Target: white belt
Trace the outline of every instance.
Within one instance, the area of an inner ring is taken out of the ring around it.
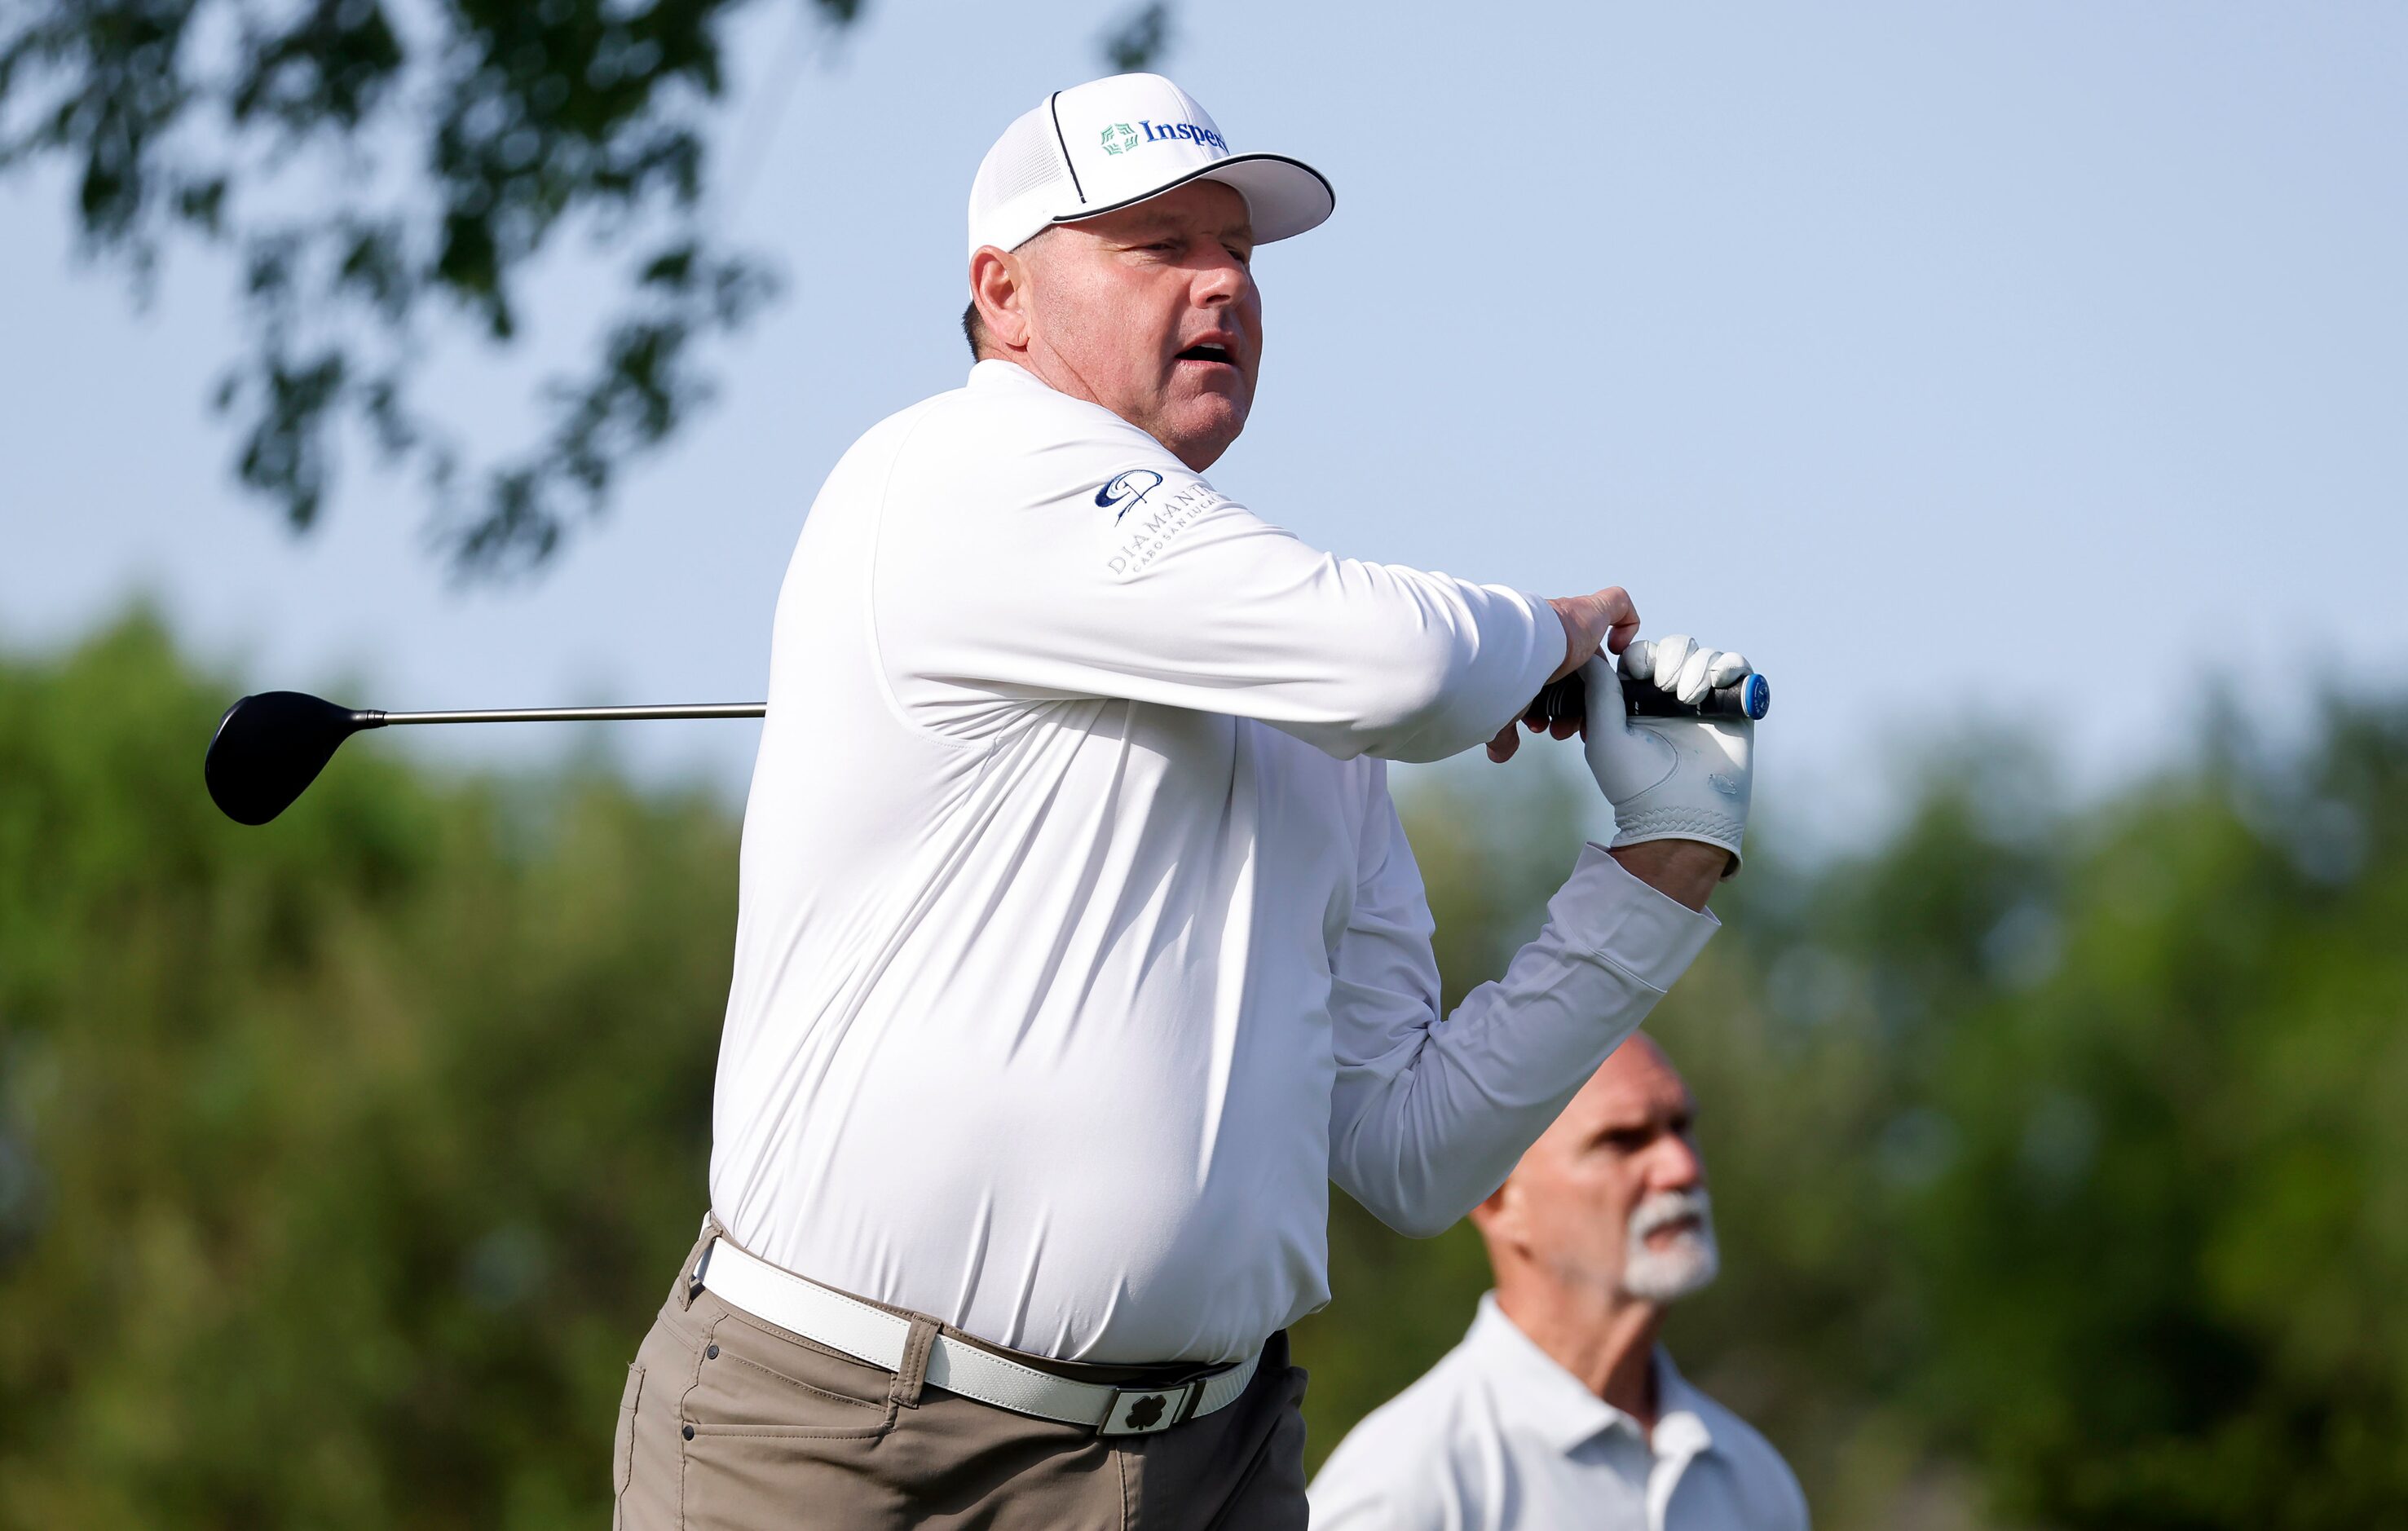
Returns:
[[[1222,1370],[1161,1388],[1119,1387],[1078,1381],[1024,1365],[939,1333],[932,1339],[925,1368],[926,1383],[1010,1411],[1093,1428],[1104,1435],[1147,1435],[1220,1409],[1240,1397],[1257,1369],[1260,1351]],[[901,1367],[911,1324],[905,1318],[785,1271],[716,1238],[707,1246],[691,1277],[738,1309],[859,1360],[896,1372]]]

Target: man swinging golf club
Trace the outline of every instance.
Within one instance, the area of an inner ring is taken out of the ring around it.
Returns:
[[[1748,723],[1624,719],[1619,685],[1659,686],[1691,702],[1747,674],[1745,662],[1676,639],[1630,649],[1622,681],[1600,653],[1628,645],[1639,615],[1618,588],[1553,600],[1313,551],[1200,478],[1245,424],[1263,342],[1253,249],[1317,226],[1334,207],[1325,179],[1292,158],[1232,151],[1204,109],[1166,79],[1130,74],[1060,92],[1009,126],[978,170],[968,206],[970,380],[875,425],[839,461],[812,506],[777,608],[767,715],[745,823],[735,970],[716,1083],[710,1218],[628,1374],[613,1473],[624,1526],[1302,1526],[1302,1374],[1288,1366],[1283,1326],[1324,1304],[1328,1180],[1408,1235],[1437,1234],[1486,1196],[1705,942],[1705,895],[1737,863],[1749,788]],[[1387,793],[1384,762],[1514,749],[1514,723],[1542,685],[1578,671],[1592,698],[1585,750],[1620,824],[1613,848],[1582,850],[1541,934],[1503,974],[1443,1017],[1424,890]]]

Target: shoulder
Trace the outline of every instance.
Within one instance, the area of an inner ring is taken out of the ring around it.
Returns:
[[[1481,1483],[1496,1457],[1489,1445],[1498,1426],[1484,1408],[1484,1394],[1460,1346],[1405,1391],[1364,1418],[1340,1443],[1310,1487],[1314,1525],[1407,1527],[1459,1524],[1464,1509],[1487,1497]]]
[[[933,569],[974,570],[1034,556],[1043,567],[1064,556],[1123,579],[1149,566],[1179,533],[1227,502],[1150,436],[1099,407],[1058,393],[1008,363],[982,363],[969,386],[937,397],[877,428],[884,448],[865,457],[866,472],[852,481],[885,525],[882,563],[895,578],[924,578]]]
[[[1090,476],[1098,463],[1194,478],[1156,439],[1101,407],[1063,394],[1008,363],[987,362],[975,369],[969,385],[937,396],[905,414],[912,417],[905,437],[911,470],[940,475],[962,470],[987,476],[1014,464]]]
[[[1806,1531],[1809,1512],[1803,1492],[1792,1469],[1773,1444],[1743,1418],[1691,1386],[1689,1402],[1706,1427],[1714,1448],[1748,1505],[1753,1524]]]
[[[866,491],[874,494],[886,480],[899,453],[920,432],[926,422],[944,413],[966,390],[955,390],[925,398],[884,417],[856,436],[829,471],[821,497],[824,500],[833,495],[852,497]]]
[[[1234,504],[1143,432],[1099,407],[1057,393],[1008,363],[983,363],[968,387],[942,395],[897,419],[898,431],[871,491],[895,536],[889,546],[893,554],[952,565],[1033,554],[1075,554],[1124,580],[1148,569],[1177,536]]]
[[[1192,479],[1197,477],[1149,435],[1097,406],[1062,394],[1005,363],[982,363],[968,385],[931,395],[889,415],[862,433],[840,458],[838,472],[849,466],[907,467],[918,473],[942,473],[961,467],[988,473],[1004,461],[1098,457]]]

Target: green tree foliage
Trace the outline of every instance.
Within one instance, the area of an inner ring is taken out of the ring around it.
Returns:
[[[251,351],[223,372],[216,402],[239,418],[238,479],[303,529],[317,518],[332,479],[337,430],[348,419],[366,427],[386,460],[416,464],[446,508],[450,540],[463,566],[490,568],[542,559],[575,517],[597,508],[620,464],[667,437],[705,389],[692,355],[700,336],[741,324],[769,290],[760,264],[719,247],[700,220],[708,159],[704,122],[725,88],[725,32],[746,0],[467,0],[415,7],[376,0],[25,0],[0,21],[0,171],[46,158],[75,166],[77,219],[86,250],[147,277],[171,236],[192,236],[237,252]],[[575,228],[637,243],[624,309],[605,325],[600,356],[586,376],[550,382],[551,426],[519,460],[494,465],[465,497],[456,482],[462,449],[418,404],[412,384],[437,322],[464,322],[495,344],[514,337],[527,272],[560,235]],[[809,0],[824,25],[852,22],[860,0]]]
[[[236,421],[237,480],[305,531],[324,509],[345,426],[358,427],[387,466],[415,469],[436,505],[438,539],[462,573],[494,575],[537,565],[603,506],[618,471],[670,437],[710,391],[701,354],[710,337],[747,323],[776,286],[764,261],[724,246],[704,217],[711,180],[709,130],[725,95],[730,32],[750,0],[15,0],[0,10],[0,173],[51,161],[74,172],[74,214],[86,257],[124,266],[144,292],[164,251],[180,237],[234,254],[249,349],[221,374],[214,403]],[[627,251],[621,307],[598,326],[598,352],[581,373],[546,379],[538,439],[469,473],[458,433],[422,404],[416,381],[436,340],[459,331],[505,348],[519,336],[523,298],[538,259],[577,232]],[[1142,67],[1168,44],[1170,7],[1149,3],[1120,21],[1099,44],[1120,68]],[[853,24],[863,0],[788,0],[830,30]]]
[[[1119,19],[1101,39],[1101,50],[1106,61],[1118,72],[1143,71],[1168,51],[1174,28],[1173,7],[1165,0],[1149,0]]]
[[[53,660],[0,662],[0,1526],[594,1524],[622,1375],[702,1208],[710,1083],[733,922],[735,825],[705,799],[636,791],[594,766],[499,780],[427,772],[390,747],[354,747],[273,827],[245,831],[217,819],[198,786],[198,751],[232,685],[194,674],[140,616]],[[2073,810],[2010,736],[1978,735],[1933,765],[1896,833],[1858,858],[1797,866],[1763,848],[1716,903],[1728,926],[1653,1023],[1696,1087],[1726,1250],[1724,1281],[1676,1312],[1668,1338],[1686,1368],[1788,1452],[1827,1524],[2341,1528],[2408,1523],[2408,712],[2338,711],[2301,752],[2260,760],[2230,725],[2209,730],[2188,766]],[[1431,892],[1451,1000],[1532,929],[1590,810],[1587,788],[1544,756],[1421,780],[1408,814]],[[1410,1242],[1333,1196],[1333,1306],[1299,1325],[1315,1456],[1456,1340],[1487,1273],[1470,1230]]]
[[[1902,1217],[1936,1338],[1926,1387],[1947,1404],[1960,1441],[1979,1448],[2008,1507],[2039,1520],[2093,1527],[2408,1524],[2408,717],[2335,708],[2318,751],[2269,769],[2228,744],[2199,772],[2160,781],[2079,823],[2044,879],[1973,942],[1928,937],[1932,960],[1968,962],[1984,980],[1955,1006],[1948,1045],[1930,1071],[1930,1101],[1957,1141],[1953,1163]],[[1916,839],[1969,866],[2013,858],[1926,816]]]
[[[198,790],[197,751],[232,688],[182,669],[154,622],[136,619],[54,665],[0,668],[0,1525],[16,1526],[595,1524],[606,1489],[609,1432],[625,1366],[703,1211],[710,1074],[732,937],[735,841],[724,812],[697,798],[637,796],[606,776],[575,772],[536,783],[439,785],[374,749],[348,755],[268,832],[218,820]]]
[[[1651,1022],[1696,1089],[1726,1254],[1723,1281],[1675,1312],[1668,1338],[1694,1376],[1771,1434],[1801,1471],[1824,1524],[2337,1528],[2408,1523],[2408,711],[2334,708],[2311,747],[2261,759],[2229,721],[2206,730],[2193,765],[2073,810],[2051,789],[2047,766],[2012,735],[1976,734],[1932,764],[1899,830],[1867,856],[1813,867],[1785,866],[1767,849],[1715,902],[1728,926]],[[1299,1327],[1316,1461],[1362,1410],[1425,1368],[1458,1338],[1486,1269],[1468,1226],[1423,1246],[1395,1238],[1340,1198],[1332,1221],[1333,1305]],[[1566,861],[1556,831],[1531,839],[1523,826],[1565,820],[1562,782],[1452,778],[1408,808],[1438,916],[1451,996],[1529,928]]]

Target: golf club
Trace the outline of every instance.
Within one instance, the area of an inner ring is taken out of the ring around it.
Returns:
[[[745,703],[395,712],[350,708],[305,693],[280,691],[243,696],[226,710],[209,744],[203,767],[209,796],[227,816],[245,825],[261,825],[274,819],[311,784],[342,743],[355,733],[387,726],[444,723],[756,718],[765,715],[765,703]]]
[[[273,820],[308,790],[344,741],[356,733],[388,726],[451,723],[759,718],[767,713],[764,703],[741,703],[394,712],[351,708],[308,694],[280,690],[243,696],[226,709],[204,757],[205,782],[214,803],[236,823],[258,826]],[[1769,709],[1770,689],[1762,676],[1752,676],[1711,694],[1696,707],[1683,704],[1652,688],[1633,687],[1625,691],[1625,704],[1633,715],[1763,717]],[[1533,702],[1529,713],[1549,721],[1584,716],[1584,694],[1577,674],[1546,687]]]

